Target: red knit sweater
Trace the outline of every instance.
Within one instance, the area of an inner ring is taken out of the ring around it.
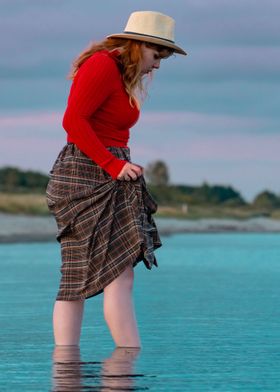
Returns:
[[[71,87],[66,110],[63,119],[63,126],[67,133],[67,142],[76,144],[78,148],[100,166],[115,179],[118,175],[126,162],[115,157],[106,147],[111,146],[127,147],[129,136],[129,128],[135,124],[139,116],[139,111],[137,107],[131,107],[128,95],[125,90],[120,71],[118,67],[116,58],[118,51],[109,52],[104,50],[95,53],[82,64],[75,77]]]

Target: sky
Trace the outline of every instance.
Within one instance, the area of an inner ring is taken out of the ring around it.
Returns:
[[[279,86],[280,72],[280,31],[279,24],[280,4],[279,0],[268,0],[261,2],[250,0],[124,0],[113,1],[71,0],[0,0],[0,137],[0,167],[9,165],[48,173],[57,155],[66,142],[66,134],[61,124],[71,83],[66,77],[74,58],[93,41],[101,40],[109,34],[122,32],[130,12],[144,10],[158,11],[173,17],[176,21],[175,36],[176,43],[187,51],[187,56],[177,55],[162,61],[160,69],[155,71],[137,125],[132,128],[129,144],[133,162],[145,165],[159,159],[165,161],[169,169],[171,182],[177,184],[200,185],[205,182],[211,185],[233,186],[248,202],[265,189],[280,194],[279,170],[280,166],[280,91]]]

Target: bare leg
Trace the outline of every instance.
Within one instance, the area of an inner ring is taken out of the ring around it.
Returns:
[[[53,319],[54,336],[56,345],[79,345],[84,304],[84,300],[79,300],[77,301],[56,301],[54,306]]]
[[[119,347],[139,347],[141,346],[135,317],[132,297],[132,293],[134,274],[133,267],[129,265],[122,274],[117,277],[114,281],[104,288],[104,316],[116,345]]]

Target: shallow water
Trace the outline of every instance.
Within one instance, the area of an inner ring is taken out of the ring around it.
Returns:
[[[143,346],[142,351],[115,348],[102,316],[102,294],[87,301],[80,350],[60,347],[54,351],[51,328],[52,306],[56,293],[59,277],[59,246],[55,243],[17,244],[0,244],[0,279],[2,292],[0,301],[1,345],[1,368],[0,391],[172,391],[280,391],[280,316],[280,296],[279,277],[280,267],[279,234],[180,234],[163,238],[164,247],[156,251],[160,268],[149,271],[141,265],[137,265],[134,293],[137,317]]]

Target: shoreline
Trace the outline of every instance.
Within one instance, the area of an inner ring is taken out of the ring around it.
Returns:
[[[227,219],[202,218],[198,220],[155,217],[155,219],[160,235],[169,235],[181,233],[280,233],[280,221],[262,217],[243,220]],[[0,213],[0,243],[38,242],[45,242],[56,241],[56,224],[53,216],[37,216],[17,215]]]

